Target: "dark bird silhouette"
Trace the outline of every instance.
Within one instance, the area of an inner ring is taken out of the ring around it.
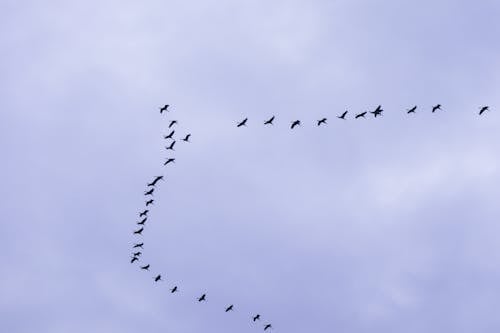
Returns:
[[[134,262],[139,260],[138,257],[134,256],[134,258],[133,256],[130,262],[133,263],[134,263]]]
[[[175,130],[172,130],[168,135],[164,136],[164,139],[173,139],[173,135],[175,134]]]
[[[337,116],[337,118],[345,120],[345,116],[347,115],[348,111],[347,110],[343,113],[341,114],[343,115]]]
[[[273,125],[273,122],[275,118],[275,116],[272,116],[270,119],[264,122],[264,125]]]
[[[436,104],[438,105],[433,106],[432,110],[433,114],[436,110],[441,110],[441,104]]]
[[[246,126],[246,121],[247,123],[248,118],[245,118],[245,119],[237,124],[237,127]]]
[[[132,256],[137,257],[142,255],[142,252],[138,251],[140,252],[136,252],[132,254],[134,255]]]
[[[144,195],[147,195],[145,196],[149,195],[153,195],[154,189],[155,188],[151,188],[150,190],[145,192]]]
[[[174,293],[177,292],[178,288],[177,286],[173,286],[175,287],[170,290],[172,292],[170,293]]]
[[[373,114],[375,118],[380,115],[382,115],[383,110],[380,104],[374,111],[371,111],[369,112]]]
[[[147,220],[147,217],[144,218],[144,219],[139,222],[136,223],[139,225],[144,225]]]
[[[264,331],[266,331],[268,329],[272,329],[272,325],[270,324],[268,324],[264,326]]]
[[[206,294],[203,294],[199,299],[198,297],[198,302],[201,302],[206,300]]]
[[[326,124],[327,118],[322,118],[322,119],[317,121],[317,126],[319,126],[323,124]]]
[[[158,181],[163,179],[165,177],[161,176],[156,176],[154,180],[150,183],[146,185],[149,186],[155,186]]]
[[[164,166],[170,163],[171,163],[175,162],[175,158],[169,158],[164,162]]]
[[[174,146],[176,142],[175,140],[170,144],[171,145],[165,148],[168,150],[174,150]]]
[[[291,125],[291,129],[294,129],[294,127],[299,126],[301,124],[300,120],[296,120],[294,121],[293,121]]]
[[[147,201],[146,202],[146,207],[153,204],[154,200],[152,199]]]
[[[161,280],[161,275],[157,275],[154,279],[155,282],[157,282]]]
[[[144,243],[137,243],[135,244],[134,244],[133,248],[143,248]]]
[[[145,229],[143,227],[133,232],[133,234],[137,234],[142,235],[142,231]]]
[[[165,105],[164,106],[160,108],[160,113],[163,113],[165,111],[169,111],[168,109],[169,105],[167,104]]]
[[[258,320],[260,320],[260,314],[258,314],[254,316],[253,319],[254,322]]]
[[[362,118],[360,117],[365,118],[365,116],[367,112],[366,111],[359,114],[356,115],[355,118],[356,119],[360,118]]]
[[[147,215],[149,211],[150,210],[145,210],[139,214],[139,217],[147,216]]]
[[[414,113],[416,113],[417,106],[416,105],[410,109],[407,110],[407,114]]]
[[[225,309],[225,312],[228,312],[233,310],[233,305],[231,305]]]
[[[177,120],[172,120],[170,123],[168,128],[172,128],[171,127],[178,123]]]
[[[484,106],[480,108],[479,115],[482,115],[485,111],[489,110],[489,106]]]
[[[186,142],[190,142],[189,139],[191,135],[192,134],[187,134],[182,140]]]
[[[139,267],[143,270],[149,270],[150,264],[143,266]]]

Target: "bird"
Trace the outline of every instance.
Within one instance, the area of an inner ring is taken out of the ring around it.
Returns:
[[[135,244],[134,244],[133,248],[143,248],[144,243],[137,243]]]
[[[266,331],[268,329],[272,329],[272,325],[271,324],[267,324],[266,326],[265,324],[264,331]]]
[[[233,305],[231,305],[225,309],[225,312],[228,312],[233,310]]]
[[[173,135],[175,134],[175,130],[172,130],[168,135],[164,136],[164,139],[173,139]]]
[[[345,116],[347,115],[348,111],[347,110],[343,113],[341,114],[343,115],[337,116],[337,118],[345,120]]]
[[[151,188],[150,190],[145,192],[144,195],[153,195],[154,189],[155,188]]]
[[[199,299],[198,297],[198,302],[206,301],[206,294],[203,294]]]
[[[433,106],[432,110],[433,114],[436,110],[441,110],[441,104],[436,104],[438,105]]]
[[[275,118],[274,114],[270,119],[264,122],[264,125],[273,125],[273,122]]]
[[[139,260],[138,257],[134,256],[133,258],[132,256],[131,263],[133,263],[138,260]]]
[[[192,134],[187,134],[182,140],[186,142],[190,142],[189,139],[191,135]]]
[[[296,120],[294,121],[293,121],[291,125],[291,129],[295,129],[293,128],[301,124],[300,120]]]
[[[143,227],[133,232],[133,234],[137,234],[142,235],[142,231],[145,229]]]
[[[170,293],[174,293],[177,292],[178,288],[177,286],[173,286],[175,287],[170,290],[172,292]]]
[[[147,217],[144,218],[144,219],[139,222],[136,223],[139,225],[144,225],[147,220]]]
[[[147,215],[149,211],[150,210],[145,210],[139,214],[139,217],[147,216]]]
[[[254,316],[253,319],[254,322],[258,320],[260,320],[260,314],[258,314]]]
[[[143,270],[149,270],[150,264],[143,266],[139,267]]]
[[[484,106],[480,108],[479,115],[482,115],[485,111],[489,110],[489,106]]]
[[[174,150],[174,148],[173,148],[176,142],[175,140],[170,144],[171,145],[165,148],[168,150]]]
[[[360,117],[365,118],[365,116],[367,112],[366,111],[359,114],[356,115],[355,118],[356,119],[360,118],[362,118]]]
[[[160,108],[160,113],[164,113],[162,112],[166,111],[168,112],[169,111],[168,109],[169,105],[167,104],[165,105],[164,106]]]
[[[153,204],[154,200],[152,199],[147,201],[146,202],[146,207]]]
[[[416,112],[417,107],[416,105],[410,109],[407,110],[407,114],[414,113]]]
[[[161,275],[157,275],[154,279],[155,282],[157,282],[161,280]]]
[[[170,163],[175,162],[175,158],[169,158],[165,161],[167,162],[164,162],[164,166]]]
[[[373,111],[371,111],[369,112],[373,114],[375,118],[380,115],[382,115],[383,109],[382,110],[381,105],[380,105]]]
[[[168,128],[170,128],[174,125],[178,123],[177,120],[172,120],[169,125]]]
[[[317,126],[319,126],[323,124],[326,124],[327,118],[322,118],[322,119],[317,121]]]
[[[133,253],[133,256],[136,257],[140,256],[142,253],[143,252],[138,251],[140,252],[137,252]]]
[[[158,181],[163,179],[165,177],[161,176],[156,176],[154,180],[150,183],[146,185],[149,186],[155,186]]]
[[[248,118],[245,118],[245,119],[238,123],[237,126],[237,127],[246,126],[246,121],[247,123]]]

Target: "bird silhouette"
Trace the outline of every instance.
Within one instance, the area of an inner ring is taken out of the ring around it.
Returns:
[[[173,286],[175,287],[170,290],[172,292],[170,293],[174,293],[177,292],[178,288],[177,286]]]
[[[264,125],[273,125],[273,122],[275,118],[275,116],[272,116],[270,119],[264,122]]]
[[[154,279],[155,282],[157,282],[161,280],[161,275],[157,275]]]
[[[365,116],[367,112],[366,111],[359,114],[358,113],[355,117],[355,119],[361,118],[365,118]]]
[[[174,146],[176,142],[175,140],[171,142],[170,146],[166,147],[167,150],[174,150]]]
[[[175,130],[172,130],[168,135],[164,136],[164,139],[173,139],[173,135],[175,134]]]
[[[139,222],[136,223],[139,225],[144,225],[147,220],[147,217],[144,218],[144,219]]]
[[[294,127],[299,126],[301,124],[300,120],[296,120],[294,121],[293,121],[291,125],[291,129],[294,129]]]
[[[441,110],[441,104],[436,104],[438,105],[433,106],[432,110],[433,114],[436,110]]]
[[[485,111],[489,110],[489,106],[484,106],[480,108],[479,115],[482,115]]]
[[[245,118],[245,119],[238,123],[237,126],[237,127],[246,126],[246,121],[247,123],[248,118]]]
[[[272,329],[272,325],[270,324],[268,324],[264,326],[264,331],[266,331],[268,329]]]
[[[139,214],[139,217],[147,216],[147,215],[149,211],[150,210],[145,210]]]
[[[206,294],[203,294],[199,299],[198,297],[198,302],[206,301]]]
[[[130,262],[133,263],[134,263],[134,262],[139,260],[138,257],[134,256],[134,258],[133,256]]]
[[[153,204],[154,200],[152,199],[147,201],[146,202],[146,207]]]
[[[134,255],[132,256],[137,257],[142,255],[142,252],[138,251],[140,252],[136,252],[132,254]]]
[[[317,121],[317,126],[319,126],[323,124],[326,124],[327,118],[322,118],[322,119]]]
[[[168,158],[164,163],[163,165],[165,166],[166,165],[170,163],[171,163],[175,162],[175,158]]]
[[[414,113],[416,113],[417,106],[416,105],[410,109],[407,110],[407,114]]]
[[[151,188],[150,190],[145,192],[144,195],[147,195],[145,196],[149,195],[153,195],[154,189],[155,188]]]
[[[169,125],[168,128],[170,128],[174,125],[178,123],[177,120],[172,120]]]
[[[383,110],[380,104],[374,111],[371,111],[369,112],[373,114],[375,118],[380,115],[382,115]]]
[[[186,142],[190,142],[189,139],[191,135],[192,134],[187,134],[182,140]]]
[[[143,248],[144,243],[137,243],[135,244],[134,244],[133,248]]]
[[[145,229],[143,227],[133,232],[133,234],[135,234],[142,235],[142,231]]]
[[[149,270],[150,264],[143,266],[139,267],[143,270]]]
[[[158,181],[163,179],[165,177],[161,176],[156,176],[154,180],[150,183],[146,185],[149,186],[155,186]]]
[[[233,310],[233,305],[231,305],[225,309],[225,312],[228,312]]]
[[[254,322],[258,320],[260,320],[260,314],[258,314],[254,316],[253,319]]]
[[[348,111],[347,110],[343,113],[341,114],[343,115],[337,116],[337,118],[345,120],[345,116],[347,115]]]
[[[169,111],[168,109],[169,105],[167,104],[165,105],[164,106],[160,108],[160,113],[163,113],[165,111]]]

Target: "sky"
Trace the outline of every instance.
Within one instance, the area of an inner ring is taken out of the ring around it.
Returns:
[[[500,242],[500,187],[500,44],[499,1],[445,0],[230,1],[224,0],[188,1],[22,1],[0,1],[0,68],[1,218],[0,319],[2,330],[12,333],[39,332],[185,332],[259,332],[270,322],[274,332],[457,332],[497,332],[500,328]],[[160,174],[166,178],[158,184],[143,236],[133,236],[139,212],[144,209],[146,184]],[[191,143],[178,142],[173,153],[165,150],[168,122],[177,119],[176,138],[191,132]],[[131,247],[137,239],[146,243],[139,264],[151,264],[150,273],[130,264]],[[351,115],[380,106],[384,109],[383,117],[353,120]],[[263,127],[263,121],[275,114],[275,126]],[[170,103],[170,112],[160,115],[158,107]],[[176,157],[175,165],[162,166],[167,157]],[[288,127],[298,118],[303,124],[293,131]],[[317,119],[328,118],[327,126],[316,127]],[[237,122],[248,117],[247,127],[236,128]],[[195,301],[203,292],[208,295],[205,304]],[[489,105],[491,110],[478,117],[482,105]],[[418,105],[416,114],[406,115],[407,108]],[[250,316],[260,313],[262,320],[253,324]],[[442,110],[432,114],[431,106],[440,103]],[[335,119],[349,109],[348,120]],[[180,291],[173,295],[168,291],[176,284]],[[162,274],[162,282],[154,283],[155,274]],[[234,312],[223,312],[232,303]]]

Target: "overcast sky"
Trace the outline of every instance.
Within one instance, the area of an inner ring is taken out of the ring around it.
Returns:
[[[500,94],[500,3],[496,0],[465,0],[211,1],[35,1],[1,0],[0,5],[0,67],[1,217],[0,320],[3,331],[11,333],[259,332],[270,322],[276,332],[409,332],[498,332],[500,328]],[[155,201],[142,237],[131,235],[143,206],[145,185],[158,175],[166,176],[153,193]],[[192,132],[191,143],[177,142],[175,153],[165,151],[168,120],[177,119],[176,138]],[[150,273],[130,264],[131,247],[137,239],[146,243],[139,264],[151,264]],[[355,113],[374,109],[380,103],[385,111],[381,118],[351,119]],[[263,127],[263,121],[275,114],[275,126]],[[157,108],[170,103],[171,112],[160,115]],[[248,117],[248,127],[236,128],[236,122]],[[290,123],[299,118],[303,124],[291,132]],[[175,164],[162,167],[166,157],[176,157]],[[491,111],[478,116],[480,106],[489,104]],[[318,128],[314,123],[325,116],[329,124]],[[195,301],[203,292],[208,295],[205,304]],[[416,115],[405,114],[412,105],[418,105]],[[347,108],[349,120],[335,119]],[[431,114],[431,106],[442,103],[442,110]],[[250,317],[261,313],[262,321],[254,324]],[[154,275],[162,273],[163,281],[154,284]],[[223,313],[233,303],[235,312]],[[180,293],[168,292],[176,284]]]

